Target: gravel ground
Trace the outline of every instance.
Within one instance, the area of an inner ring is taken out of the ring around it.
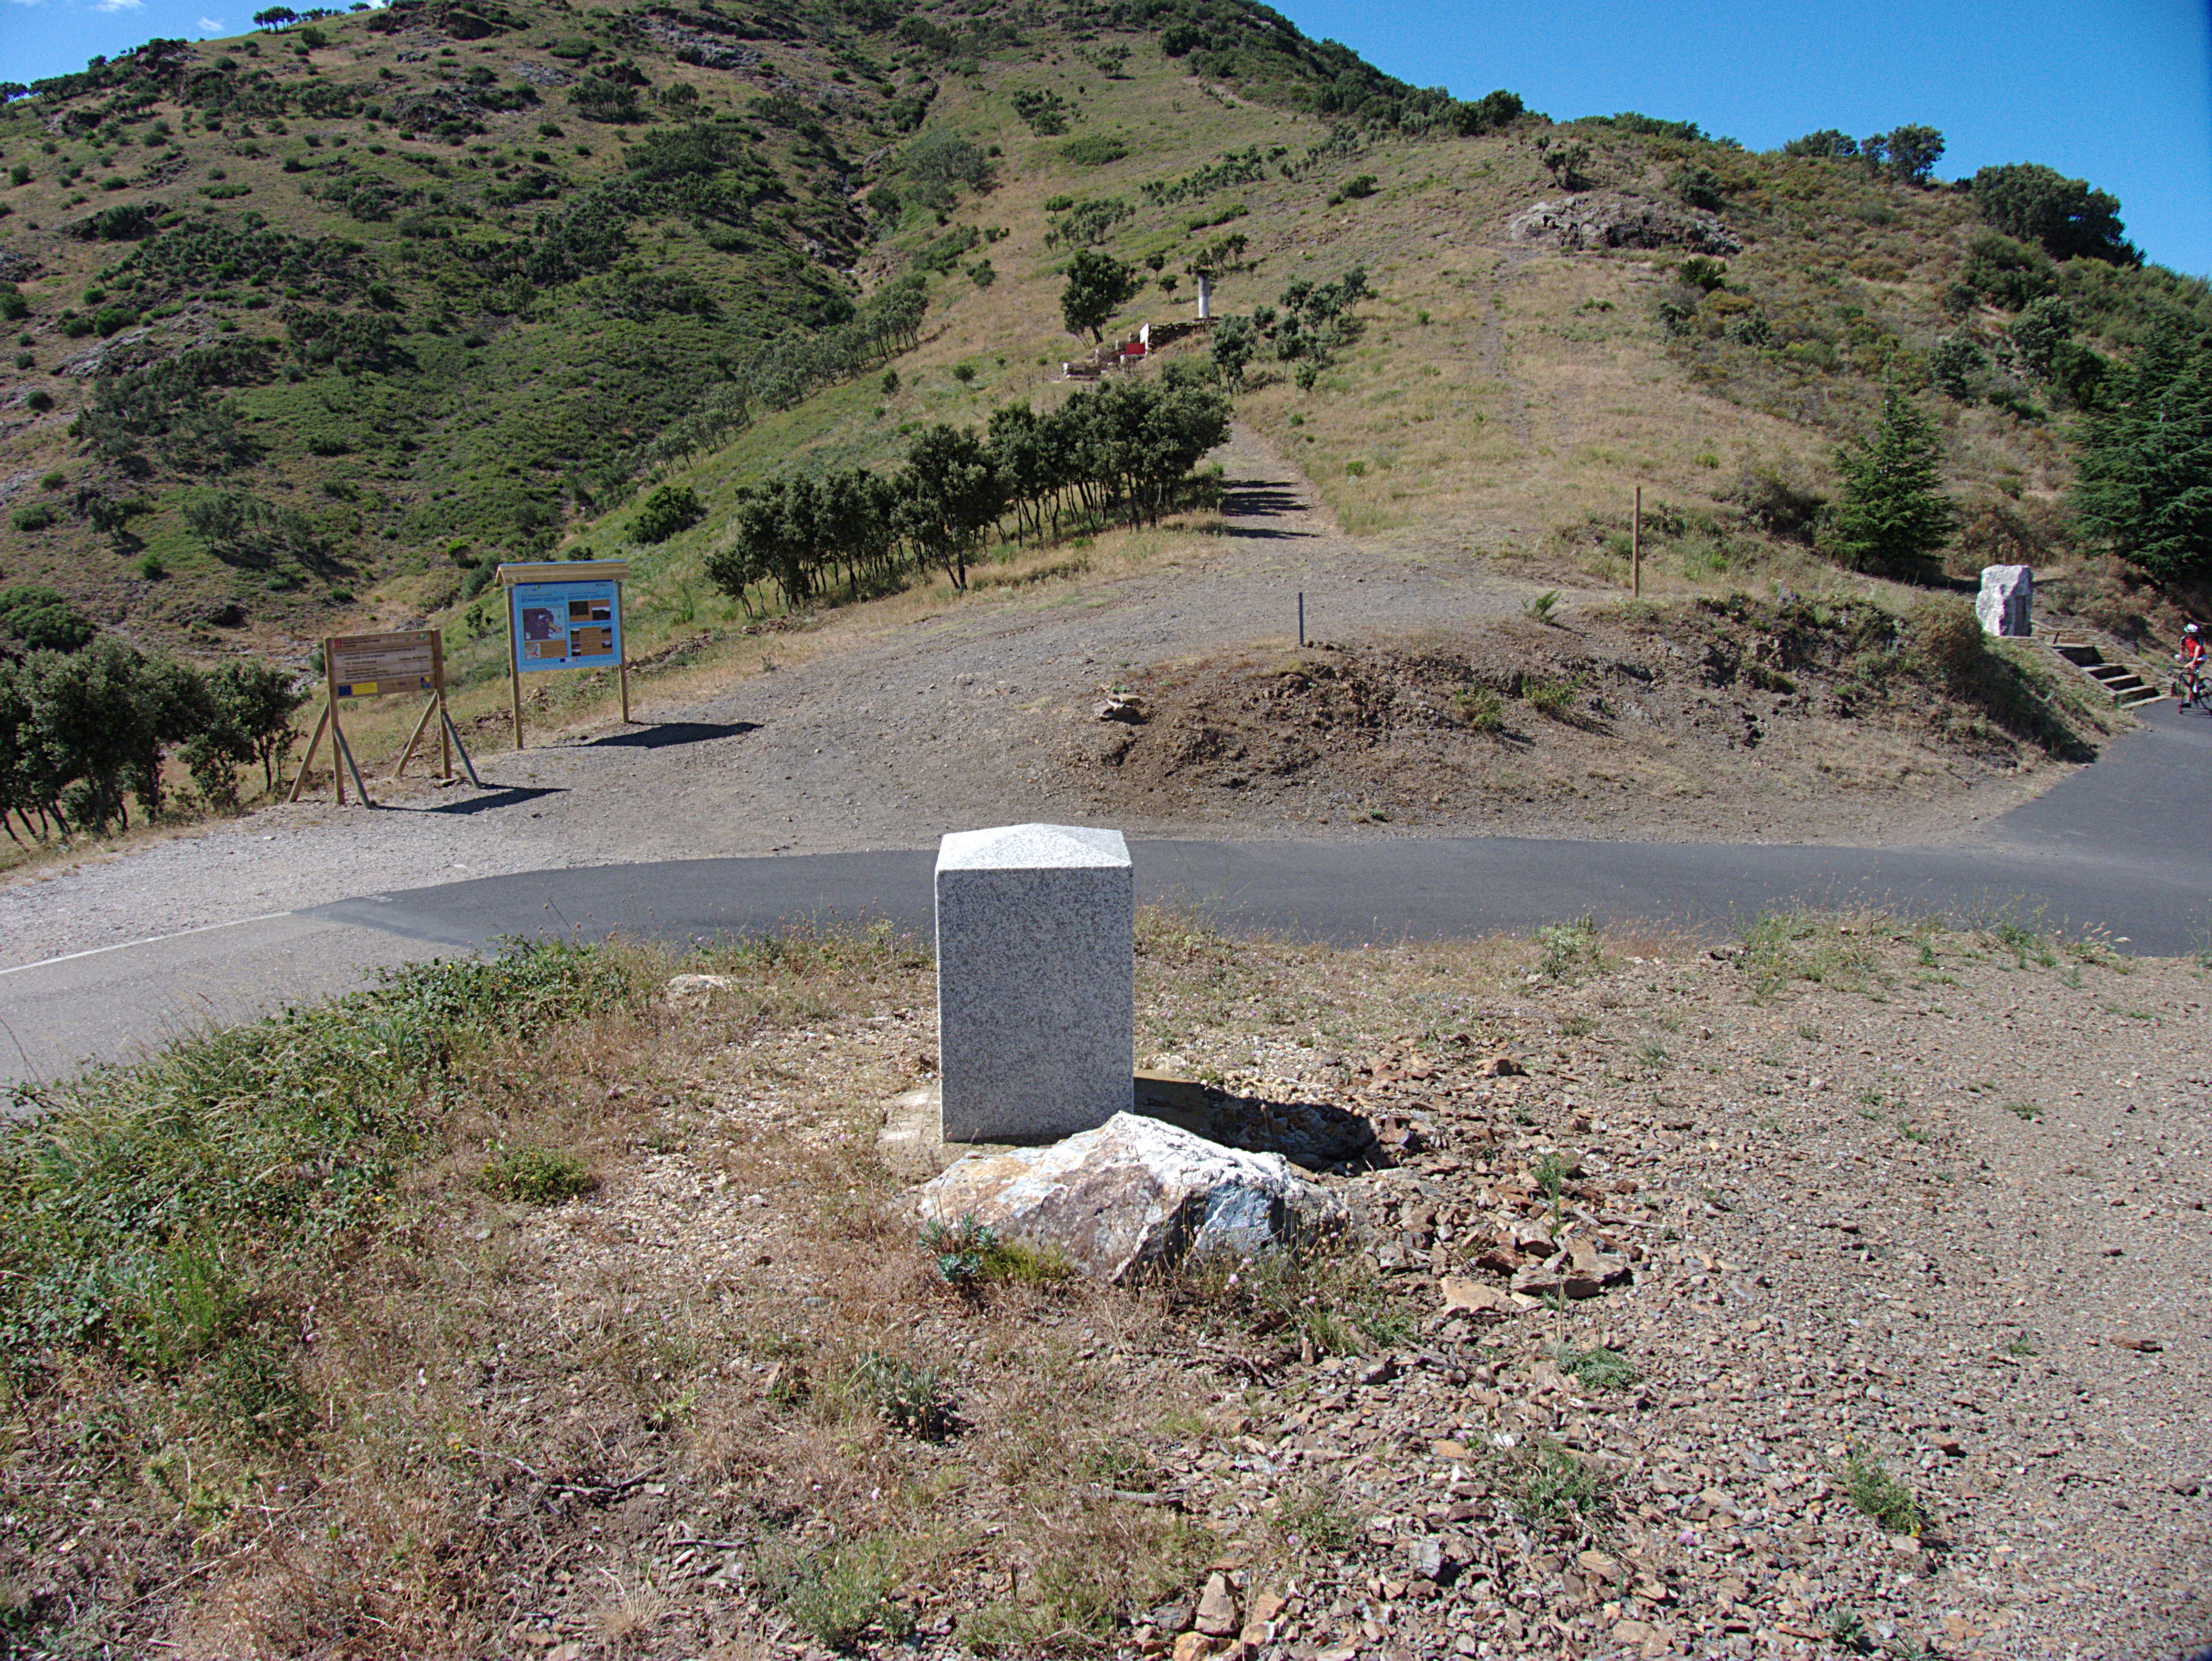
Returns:
[[[307,1363],[310,1395],[350,1404],[322,1446],[258,1475],[208,1467],[264,1500],[218,1526],[145,1489],[100,1515],[46,1481],[8,1483],[0,1580],[190,1656],[337,1653],[371,1629],[415,1655],[823,1658],[811,1631],[881,1658],[1060,1652],[1294,1661],[1360,1658],[1955,1656],[2149,1661],[2212,1637],[2212,1332],[2202,1167],[2212,1126],[2212,969],[2013,933],[1899,933],[1880,918],[1770,928],[1740,951],[1580,937],[1373,951],[1233,943],[1154,919],[1140,937],[1138,1035],[1149,1063],[1244,1099],[1362,1113],[1387,1153],[1373,1167],[1322,1172],[1364,1226],[1306,1293],[1273,1301],[1214,1276],[1175,1288],[945,1285],[875,1145],[886,1103],[935,1076],[929,967],[915,955],[781,988],[764,966],[723,1000],[553,1032],[510,1103],[450,1101],[476,1128],[448,1159],[408,1177],[387,1234],[333,1293]],[[596,1192],[543,1208],[488,1197],[477,1171],[501,1137],[554,1135],[592,1167]],[[33,1401],[24,1421],[42,1470],[66,1468],[73,1428]]]
[[[887,627],[866,608],[830,614],[787,667],[678,701],[640,677],[639,727],[553,733],[521,755],[506,748],[503,723],[471,740],[487,790],[376,785],[390,808],[372,814],[303,803],[63,867],[30,870],[0,888],[0,968],[350,895],[478,876],[626,861],[926,846],[945,830],[1032,819],[1099,820],[1142,836],[1275,837],[1291,827],[1279,803],[1194,784],[1134,801],[1099,789],[1093,760],[1101,688],[1209,655],[1296,640],[1295,595],[1304,591],[1312,632],[1330,640],[1387,639],[1514,617],[1537,588],[1470,555],[1364,549],[1336,531],[1292,468],[1243,429],[1219,454],[1231,482],[1222,535],[1188,536],[1126,575],[979,592],[941,612]],[[1505,810],[1419,811],[1426,827],[1645,839],[1723,834],[1736,840],[1954,841],[2069,770],[2059,763],[2011,771],[1939,765],[1826,820],[1793,791],[1770,791],[1754,769],[1715,769],[1694,815],[1668,795],[1606,787],[1626,799],[1585,813],[1587,791]],[[1347,822],[1297,822],[1299,835],[1405,835],[1417,827]]]
[[[1894,935],[1878,920],[1844,921],[1726,955],[1627,943],[1602,973],[1565,948],[1564,985],[1530,973],[1480,985],[1440,949],[1376,952],[1245,946],[1148,971],[1139,1027],[1147,1060],[1250,1098],[1324,1103],[1365,1113],[1396,1157],[1376,1171],[1325,1175],[1363,1217],[1382,1316],[1360,1354],[1321,1355],[1237,1309],[1080,1291],[974,1308],[930,1290],[909,1237],[853,1211],[870,1106],[933,1074],[927,977],[870,986],[857,1006],[767,1030],[705,1018],[667,1077],[599,1057],[578,1083],[656,1106],[648,1125],[611,1117],[598,1196],[549,1212],[492,1205],[463,1186],[416,1234],[475,1263],[425,1375],[412,1355],[374,1394],[392,1439],[514,1449],[535,1479],[488,1460],[407,1504],[406,1527],[483,1564],[513,1619],[478,1653],[819,1656],[774,1587],[781,1538],[904,1537],[927,1494],[926,1573],[897,1592],[912,1638],[864,1630],[859,1650],[951,1661],[1075,1528],[1191,1524],[1212,1543],[1106,1645],[1109,1653],[1287,1661],[1458,1656],[2162,1658],[2212,1637],[2212,1323],[2203,1162],[2212,1132],[2212,971],[2016,935]],[[943,1443],[811,1412],[791,1391],[793,1362],[828,1379],[866,1345],[942,1370],[962,1428]],[[155,1628],[198,1654],[291,1653],[271,1573],[246,1561]],[[77,1554],[0,1565],[40,1593],[131,1549],[77,1514],[30,1527]],[[1624,1280],[1557,1311],[1534,1295],[1582,1243],[1628,1270]],[[1852,1500],[1853,1459],[1902,1485],[1918,1516],[1876,1522]],[[641,1350],[702,1370],[649,1386],[611,1361]],[[1530,1471],[1548,1458],[1585,1496],[1546,1514]],[[1207,1589],[1234,1609],[1235,1643],[1197,1643]],[[637,1409],[684,1387],[686,1438]],[[1111,1450],[1111,1478],[1071,1476],[1054,1460],[1097,1453]],[[1538,1178],[1552,1157],[1571,1170],[1555,1213]],[[643,1470],[653,1485],[609,1504],[588,1497]],[[1611,1379],[1586,1362],[1602,1348],[1633,1374]]]

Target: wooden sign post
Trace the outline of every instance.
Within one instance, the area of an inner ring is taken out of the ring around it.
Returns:
[[[428,629],[357,636],[326,638],[323,644],[327,697],[288,800],[298,800],[326,729],[331,739],[335,802],[345,804],[345,777],[349,772],[362,804],[374,806],[342,726],[340,700],[428,691],[429,697],[395,767],[393,778],[400,776],[434,714],[441,722],[441,778],[453,778],[453,755],[457,749],[472,782],[480,782],[447,711],[441,633]]]
[[[623,723],[629,723],[625,638],[623,620],[623,588],[629,572],[626,561],[501,564],[497,579],[507,590],[511,708],[515,749],[524,749],[521,688],[523,675],[559,670],[612,667],[617,670]]]
[[[1641,520],[1641,487],[1636,487],[1632,532],[1632,597],[1640,599],[1641,579],[1640,537]]]

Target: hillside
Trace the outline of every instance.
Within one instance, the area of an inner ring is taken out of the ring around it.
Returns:
[[[2135,263],[2110,198],[2032,167],[1953,188],[1928,176],[1941,136],[1911,127],[1863,146],[1830,133],[1765,155],[1632,113],[1557,124],[1501,92],[1470,103],[1403,86],[1261,8],[1232,3],[910,11],[863,3],[761,15],[726,4],[615,8],[408,0],[216,43],[161,41],[0,106],[0,300],[19,338],[0,408],[0,581],[50,585],[135,641],[205,658],[252,651],[301,666],[323,632],[439,619],[464,682],[503,673],[495,612],[477,599],[497,560],[586,553],[634,561],[633,655],[732,668],[731,637],[792,603],[788,585],[719,593],[709,565],[740,542],[742,494],[771,480],[899,466],[919,433],[1066,403],[1061,362],[1088,355],[1060,304],[1071,261],[1101,255],[1139,280],[1103,332],[1188,318],[1198,272],[1212,279],[1218,357],[1238,360],[1234,414],[1310,477],[1345,533],[1391,558],[1615,594],[1626,579],[1632,498],[1643,489],[1645,593],[1677,597],[1768,584],[1811,592],[1838,580],[1812,546],[1837,486],[1835,449],[1869,429],[1890,387],[1931,413],[1960,527],[1942,555],[1954,579],[1996,559],[2032,561],[2051,603],[2138,639],[2169,627],[2175,595],[2087,544],[2069,510],[2085,415],[2160,332],[2200,346],[2212,319],[2205,284]],[[848,549],[808,604],[921,580],[893,562],[865,585]],[[1052,502],[1064,536],[1103,531],[1098,506],[1071,488]],[[1168,351],[1203,379],[1214,363],[1194,338]]]

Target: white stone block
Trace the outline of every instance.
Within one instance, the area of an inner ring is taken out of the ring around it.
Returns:
[[[2024,565],[2000,565],[1984,567],[1981,575],[1981,587],[1976,601],[1976,613],[1986,634],[2023,638],[2032,635],[2033,568]]]
[[[943,1136],[946,1141],[1044,1142],[1093,1129],[1132,1106],[1133,1092],[1133,878],[1127,845],[1119,831],[1028,823],[945,835],[934,873]]]

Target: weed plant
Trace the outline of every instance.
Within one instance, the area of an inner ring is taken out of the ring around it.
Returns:
[[[1641,1380],[1641,1373],[1626,1355],[1603,1346],[1581,1351],[1565,1345],[1554,1348],[1552,1357],[1560,1370],[1592,1390],[1611,1391],[1629,1389]]]
[[[844,1380],[851,1398],[889,1424],[925,1441],[942,1440],[952,1429],[955,1416],[949,1386],[935,1367],[916,1365],[871,1349],[854,1358]]]
[[[1035,1288],[1061,1283],[1074,1278],[1079,1270],[1058,1251],[1038,1252],[1018,1242],[1003,1240],[969,1214],[950,1227],[934,1221],[925,1225],[919,1240],[923,1251],[933,1258],[937,1275],[947,1285],[970,1294],[988,1285],[1010,1283]]]
[[[1542,954],[1537,971],[1547,979],[1565,982],[1602,966],[1595,917],[1587,915],[1568,923],[1542,926],[1537,931],[1537,942]]]
[[[906,1636],[913,1623],[907,1610],[890,1597],[901,1580],[896,1545],[882,1537],[865,1537],[802,1549],[781,1543],[759,1553],[757,1567],[766,1595],[802,1630],[831,1650],[848,1649],[872,1627],[894,1643]]]
[[[1570,709],[1583,683],[1578,676],[1530,682],[1524,689],[1524,695],[1531,706],[1547,716],[1559,717]]]
[[[1920,1535],[1925,1524],[1917,1499],[1908,1484],[1892,1475],[1880,1462],[1856,1449],[1849,1452],[1843,1474],[1844,1492],[1851,1503],[1892,1535]]]
[[[1460,689],[1454,695],[1454,707],[1463,724],[1476,731],[1492,732],[1499,730],[1504,724],[1504,700],[1498,693],[1490,688],[1469,687]]]
[[[1610,1508],[1610,1485],[1603,1474],[1551,1438],[1540,1438],[1516,1451],[1503,1487],[1523,1519],[1539,1527],[1595,1522]]]

